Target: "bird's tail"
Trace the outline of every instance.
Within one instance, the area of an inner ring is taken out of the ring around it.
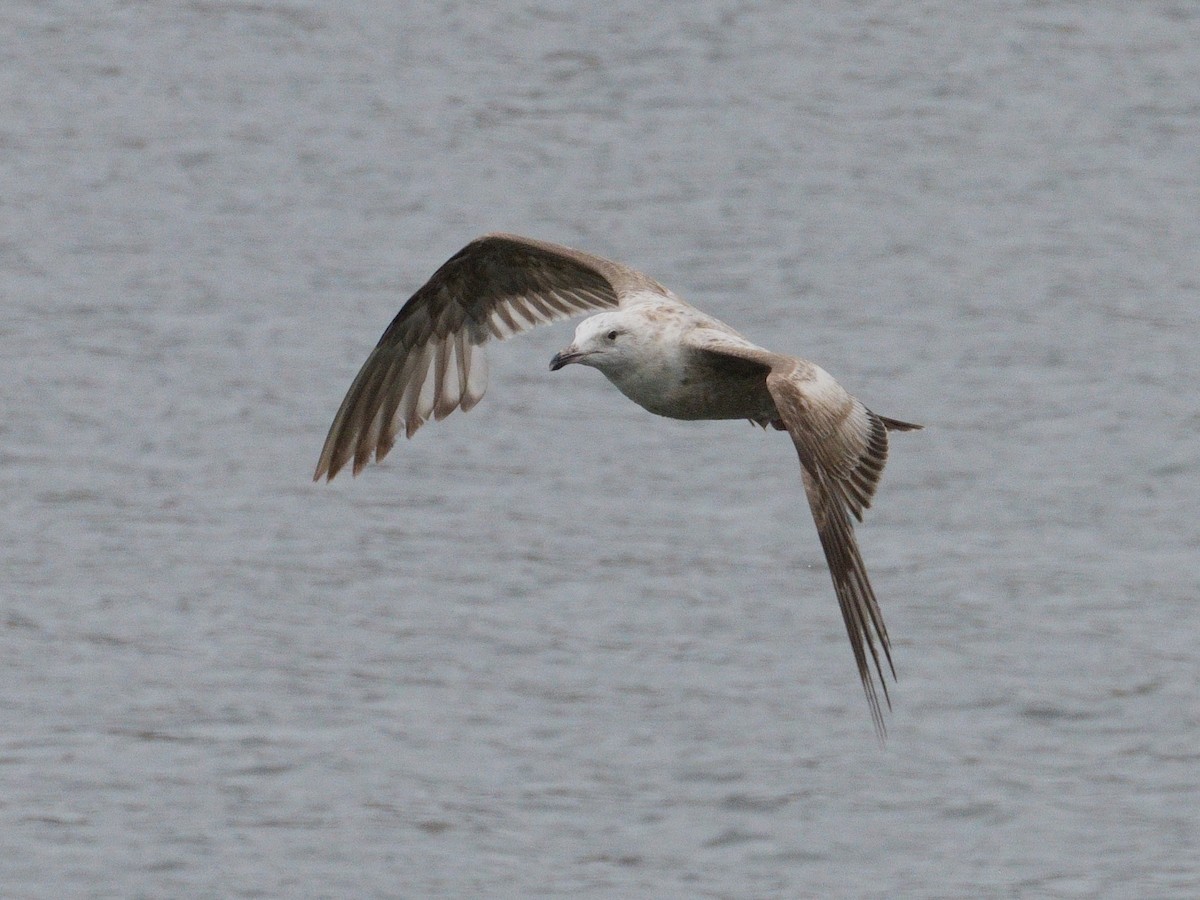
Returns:
[[[923,429],[924,425],[910,423],[881,416],[878,417],[889,431],[910,431]]]

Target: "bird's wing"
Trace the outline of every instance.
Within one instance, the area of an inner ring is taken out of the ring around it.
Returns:
[[[772,353],[754,344],[720,321],[694,310],[693,315],[703,316],[707,323],[688,331],[683,338],[683,342],[698,359],[703,360],[706,367],[723,375],[735,378],[762,379],[765,390],[765,377],[777,366],[790,364],[791,358]]]
[[[889,708],[890,702],[879,650],[895,678],[888,635],[855,538],[850,512],[860,518],[876,488],[887,456],[887,429],[884,422],[847,393],[826,373],[813,365],[795,360],[791,369],[777,368],[766,379],[781,419],[791,437],[801,460],[803,483],[832,578],[872,717],[881,740],[885,731],[881,707],[867,657],[868,650]]]
[[[777,371],[768,384],[784,422],[800,451],[802,438],[805,443],[802,451],[827,474],[830,489],[841,499],[849,511],[860,522],[876,491],[888,456],[888,429],[910,430],[922,427],[879,417],[852,396],[824,370],[810,363],[795,360],[791,371]],[[784,412],[785,405],[790,409],[794,421],[802,425],[800,438]]]
[[[372,459],[382,460],[394,444],[402,425],[409,438],[431,415],[440,420],[457,408],[467,411],[481,399],[487,384],[486,361],[481,345],[492,337],[504,339],[535,326],[593,310],[618,306],[623,296],[640,290],[666,294],[665,289],[647,277],[616,262],[559,245],[508,234],[488,234],[471,242],[442,265],[399,311],[353,381],[333,421],[313,477],[331,479],[350,460],[355,475]]]
[[[791,359],[770,352],[754,344],[721,321],[694,310],[693,315],[702,316],[705,323],[693,328],[685,335],[684,342],[695,351],[713,355],[714,363],[717,357],[726,357],[728,362],[735,365],[737,360],[762,368],[764,374],[776,365]]]

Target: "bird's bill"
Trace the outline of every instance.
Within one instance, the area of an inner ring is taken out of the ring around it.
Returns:
[[[580,351],[572,344],[563,350],[555,354],[550,361],[549,365],[550,371],[556,371],[567,365],[578,361],[587,354]]]

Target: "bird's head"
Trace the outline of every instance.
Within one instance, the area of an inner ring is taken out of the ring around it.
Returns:
[[[602,371],[610,371],[621,366],[636,350],[637,336],[626,317],[621,311],[601,313],[584,320],[577,327],[572,343],[554,356],[550,362],[550,370],[555,371],[571,363],[578,363],[591,366]]]

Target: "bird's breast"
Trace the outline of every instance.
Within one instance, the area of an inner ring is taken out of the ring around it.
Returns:
[[[686,364],[676,359],[656,361],[628,367],[616,372],[604,372],[610,380],[627,397],[650,412],[665,417],[686,420],[761,418],[774,416],[774,406],[762,376],[744,376],[713,372],[702,366]]]

